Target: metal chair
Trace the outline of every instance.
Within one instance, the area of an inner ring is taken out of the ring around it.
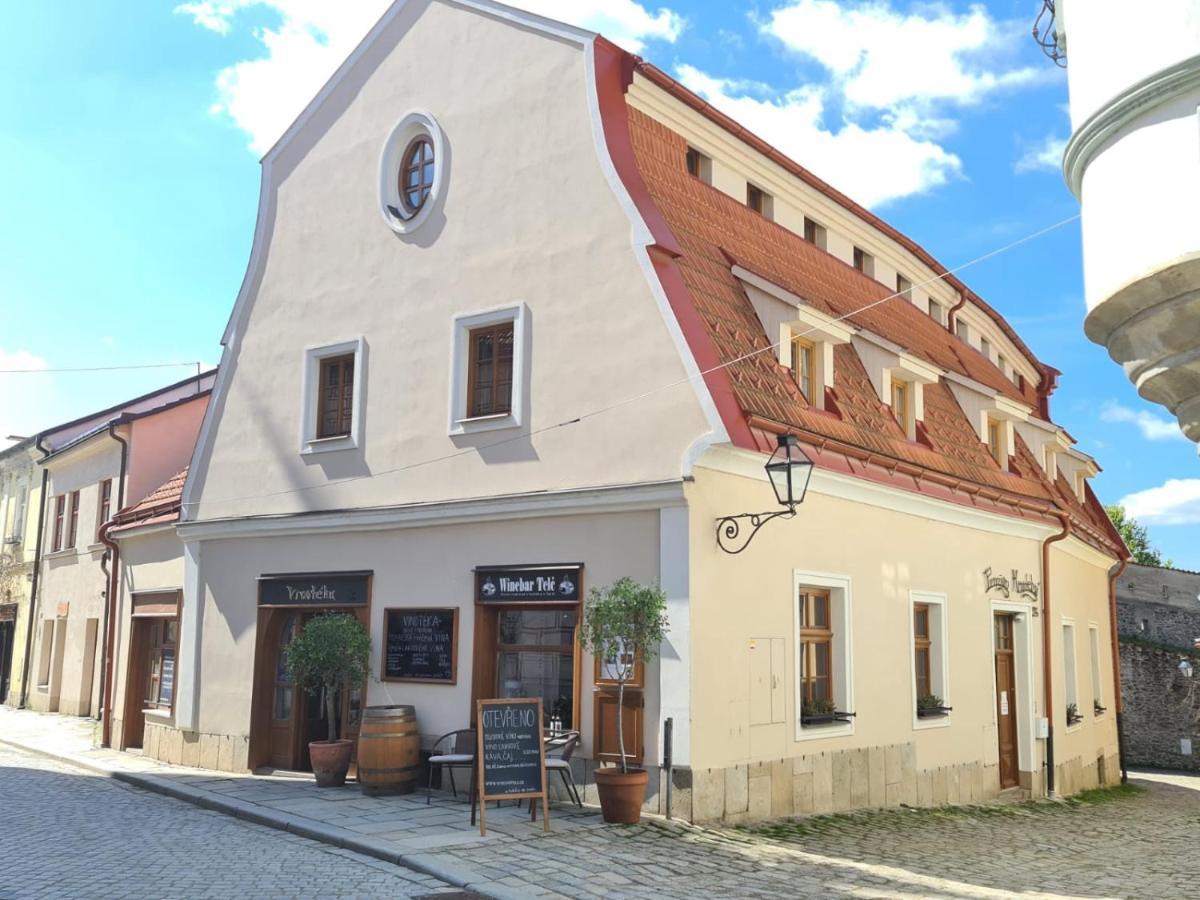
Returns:
[[[545,759],[545,765],[548,774],[557,771],[562,779],[569,795],[578,807],[582,807],[582,801],[573,779],[573,775],[570,765],[570,759],[580,740],[580,733],[576,731],[562,733],[547,741],[547,750],[551,752],[557,750],[557,755],[547,755]]]
[[[429,766],[429,776],[427,786],[427,806],[430,802],[433,777],[435,768],[447,768],[453,795],[457,798],[457,791],[453,775],[453,768],[471,768],[474,764],[476,744],[476,731],[472,729],[462,729],[442,735],[434,742],[428,762]],[[445,748],[439,753],[439,746],[446,744]]]

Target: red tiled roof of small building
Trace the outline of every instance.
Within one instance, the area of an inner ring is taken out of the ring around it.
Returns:
[[[119,511],[113,518],[114,525],[109,533],[118,533],[151,525],[178,522],[180,513],[182,494],[188,471],[187,466],[140,501]]]

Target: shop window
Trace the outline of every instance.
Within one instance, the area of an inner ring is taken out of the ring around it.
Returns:
[[[66,499],[66,495],[59,494],[54,498],[55,508],[53,526],[53,535],[51,543],[52,552],[56,552],[63,549],[63,540],[65,519]]]
[[[852,732],[853,714],[852,670],[848,580],[795,573],[796,666],[797,740]]]
[[[469,338],[468,385],[468,418],[474,418],[498,415],[506,415],[511,411],[513,374],[513,342],[514,328],[512,321],[471,330]]]
[[[523,303],[483,313],[459,316],[454,319],[454,342],[449,433],[453,435],[500,428],[520,427],[524,417],[524,386],[528,368],[526,341],[527,310]]]
[[[303,413],[301,452],[305,454],[346,449],[359,446],[362,429],[362,411],[360,402],[365,374],[365,342],[361,338],[305,350],[305,405]]]
[[[1093,707],[1093,714],[1099,715],[1105,712],[1101,678],[1099,630],[1097,626],[1089,625],[1089,639],[1090,661]]]
[[[815,357],[816,349],[813,343],[802,338],[793,338],[791,342],[791,371],[797,385],[806,400],[810,403],[814,403],[813,385],[814,387]]]
[[[689,146],[686,156],[686,165],[688,173],[692,176],[708,184],[712,183],[712,160],[695,148]]]
[[[945,617],[946,604],[944,595],[914,593],[910,595],[913,650],[914,700],[917,720],[926,724],[944,724],[949,712],[946,639],[947,633]]]
[[[575,719],[575,636],[578,615],[576,609],[540,609],[515,608],[499,610],[496,628],[496,677],[497,697],[542,698],[546,726],[555,720],[570,728]]]
[[[1066,724],[1070,726],[1078,723],[1082,718],[1078,704],[1075,634],[1074,623],[1064,621],[1062,625],[1062,633],[1064,677],[1064,689]]]
[[[853,267],[869,277],[874,277],[874,259],[872,255],[868,253],[860,247],[855,246],[853,249]]]
[[[823,250],[827,249],[827,232],[824,226],[807,217],[804,217],[803,224],[803,234],[804,240],[814,245]]]
[[[151,622],[149,631],[146,688],[143,700],[145,708],[169,711],[173,704],[175,681],[175,665],[178,630],[178,621],[174,618],[157,618]]]
[[[98,504],[95,541],[100,542],[99,531],[108,520],[111,514],[112,488],[112,478],[102,480],[98,487]]]
[[[80,492],[77,490],[70,493],[69,509],[64,548],[74,548],[77,543],[77,538],[80,498]]]

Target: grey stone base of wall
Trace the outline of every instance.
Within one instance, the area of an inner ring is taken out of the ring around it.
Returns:
[[[243,735],[221,735],[182,731],[170,725],[146,722],[143,737],[142,755],[170,764],[239,773],[248,772],[248,738]]]
[[[1122,695],[1124,703],[1123,724],[1127,765],[1186,770],[1200,770],[1200,664],[1195,664],[1195,674],[1190,679],[1177,669],[1182,656],[1189,655],[1187,651],[1163,649],[1122,642],[1120,649]],[[1190,742],[1192,753],[1183,752],[1188,748],[1184,742]]]
[[[1083,791],[1117,784],[1120,780],[1119,756],[1114,753],[1109,757],[1100,756],[1089,760],[1079,757],[1056,764],[1056,794],[1061,797],[1068,797]]]

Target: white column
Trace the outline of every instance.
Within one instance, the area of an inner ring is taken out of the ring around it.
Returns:
[[[691,715],[690,692],[690,596],[689,509],[685,506],[660,509],[660,555],[659,566],[661,585],[667,596],[668,636],[663,645],[659,667],[660,717],[673,719],[673,765],[690,766],[690,721]]]
[[[203,612],[205,598],[200,575],[200,557],[201,545],[198,541],[184,542],[184,584],[177,661],[175,723],[180,730],[195,731],[197,727],[200,685],[201,639]]]

